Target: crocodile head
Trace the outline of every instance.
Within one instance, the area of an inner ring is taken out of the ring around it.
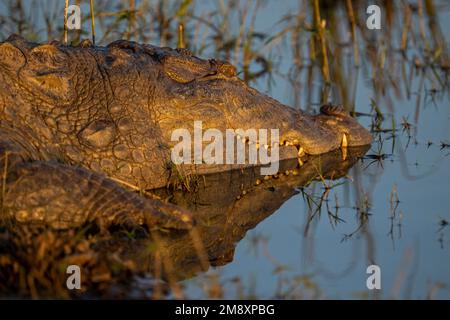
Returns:
[[[343,147],[356,147],[370,144],[372,140],[371,134],[352,117],[342,106],[332,105],[322,105],[319,115],[311,115],[284,105],[268,96],[250,87],[237,77],[226,77],[222,75],[216,75],[181,85],[177,83],[165,86],[168,91],[165,108],[161,108],[162,119],[159,125],[164,128],[163,132],[168,133],[173,128],[183,127],[196,120],[203,120],[203,127],[223,129],[227,128],[258,129],[279,129],[279,136],[280,148],[294,146],[302,153],[313,155],[320,154]]]
[[[18,36],[12,36],[0,45],[0,106],[2,110],[2,120],[26,131],[33,147],[30,153],[39,153],[40,157],[51,157],[57,153],[70,162],[80,164],[136,186],[150,188],[164,185],[168,177],[167,169],[170,164],[171,133],[176,129],[183,128],[192,129],[195,120],[203,121],[203,128],[228,129],[279,129],[280,148],[293,150],[290,157],[306,154],[315,155],[343,147],[360,146],[370,144],[372,139],[371,134],[342,108],[329,105],[322,107],[319,115],[310,115],[287,106],[250,87],[237,77],[235,67],[225,62],[197,58],[185,50],[163,48],[126,41],[116,41],[105,47],[95,47],[85,43],[77,47],[64,46],[56,42],[41,44],[29,42]]]

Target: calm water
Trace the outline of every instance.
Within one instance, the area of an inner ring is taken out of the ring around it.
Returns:
[[[328,205],[333,210],[338,203],[341,221],[335,224],[328,216],[325,209],[310,219],[315,206],[309,205],[301,192],[289,197],[280,208],[249,231],[237,245],[232,261],[220,267],[211,268],[208,272],[183,281],[188,298],[205,297],[204,288],[210,284],[213,278],[223,284],[225,298],[236,298],[237,277],[242,282],[242,295],[270,298],[285,294],[289,297],[328,298],[450,298],[450,227],[440,227],[441,220],[450,221],[450,149],[440,144],[450,142],[450,110],[447,78],[447,90],[433,94],[433,81],[426,81],[422,89],[420,77],[413,76],[409,98],[402,83],[399,95],[391,95],[393,109],[382,99],[377,102],[386,119],[381,126],[385,129],[392,129],[392,119],[395,119],[397,131],[394,140],[391,132],[381,133],[382,143],[375,141],[367,155],[382,153],[387,155],[383,161],[374,161],[369,157],[362,159],[348,172],[348,176],[328,183],[335,185],[328,194]],[[265,77],[252,85],[288,105],[295,105],[294,88],[278,73],[285,73],[292,67],[293,58],[285,43],[279,43],[272,48],[271,55],[277,64],[270,87]],[[269,1],[257,12],[254,29],[272,34],[281,28],[277,22],[282,21],[286,13],[298,11],[297,1],[285,1],[281,7],[278,1]],[[352,68],[345,70],[345,77],[353,78],[358,71],[355,100],[356,112],[371,114],[371,102],[376,96],[369,79],[366,57],[362,54],[362,65],[359,71]],[[377,292],[366,290],[366,267],[372,264],[380,265],[382,276],[382,290]],[[312,103],[318,103],[321,83],[315,82],[301,90],[300,106],[306,109],[306,92],[312,92]],[[450,5],[439,6],[441,30],[450,30]],[[324,192],[322,183],[315,182],[302,190],[316,199]],[[356,207],[367,207],[368,221],[361,229]],[[197,14],[215,7],[211,3],[201,2],[196,5]],[[369,129],[371,117],[361,116],[358,120]],[[412,126],[410,133],[402,128],[402,119],[406,119]],[[420,101],[420,115],[415,122],[417,100]],[[298,288],[289,292],[290,285]],[[235,30],[239,25],[231,25]]]

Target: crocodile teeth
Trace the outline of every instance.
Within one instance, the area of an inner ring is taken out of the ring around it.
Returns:
[[[265,143],[264,147],[267,151],[269,147],[267,144],[266,145]]]
[[[304,151],[303,147],[300,147],[298,151],[298,156],[300,157],[304,155]]]
[[[287,141],[286,141],[285,145],[288,146],[294,145],[290,142],[288,141]]]
[[[303,166],[304,163],[303,162],[300,158],[298,158],[298,162],[300,167]]]
[[[342,148],[346,148],[348,145],[347,137],[345,133],[344,133],[342,138],[341,145]]]

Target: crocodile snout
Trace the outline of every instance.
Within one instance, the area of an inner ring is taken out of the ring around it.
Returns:
[[[291,120],[286,120],[287,124],[284,129],[280,139],[280,144],[287,146],[297,146],[299,156],[306,154],[315,155],[324,153],[341,148],[362,146],[369,145],[372,141],[372,137],[369,131],[361,125],[344,109],[340,106],[326,105],[321,107],[321,114],[313,116],[294,110],[290,111],[288,116]]]

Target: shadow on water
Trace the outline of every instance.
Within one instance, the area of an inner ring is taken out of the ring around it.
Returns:
[[[83,268],[83,289],[79,296],[107,296],[111,297],[148,295],[161,298],[170,288],[173,295],[183,297],[178,282],[195,276],[211,267],[223,266],[233,261],[235,248],[238,242],[243,239],[247,232],[275,212],[294,195],[299,193],[299,188],[309,185],[313,180],[338,179],[345,176],[350,168],[364,155],[369,147],[359,148],[349,148],[344,161],[341,150],[309,158],[301,167],[296,159],[281,161],[279,174],[268,179],[260,175],[260,167],[255,167],[203,176],[191,184],[191,192],[163,189],[155,190],[156,195],[191,211],[196,219],[196,227],[188,232],[170,232],[154,231],[146,232],[118,230],[109,235],[99,234],[90,225],[81,230],[51,231],[42,226],[30,226],[18,225],[8,228],[2,227],[0,234],[0,290],[3,294],[35,297],[58,296],[66,297],[69,291],[65,287],[67,265],[75,264]]]

